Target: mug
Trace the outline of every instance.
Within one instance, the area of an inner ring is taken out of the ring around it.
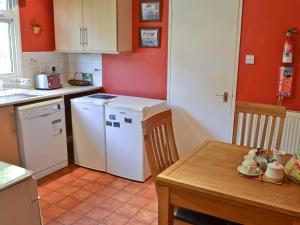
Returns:
[[[255,160],[256,162],[257,157],[256,153],[257,155],[257,149],[251,149],[248,153],[248,158],[247,156],[248,160]]]
[[[277,180],[279,181],[283,179],[284,177],[283,165],[275,161],[276,162],[269,163],[267,167],[267,169],[265,173],[265,175],[266,177],[271,179],[273,180]]]
[[[273,158],[279,163],[283,165],[284,159],[286,153],[285,152],[281,152],[277,150],[274,150],[273,153]]]
[[[241,168],[243,173],[251,175],[255,175],[256,173],[257,165],[255,161],[253,160],[249,160],[247,159],[243,161],[242,166]]]

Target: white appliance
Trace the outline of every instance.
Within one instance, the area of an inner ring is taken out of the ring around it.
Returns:
[[[77,98],[71,100],[72,124],[73,135],[74,153],[74,158],[75,164],[89,168],[101,171],[106,171],[106,158],[105,135],[105,129],[104,104],[114,99],[116,96],[107,95],[103,94],[96,94]]]
[[[107,103],[105,107],[106,129],[106,139],[107,161],[107,172],[122,177],[143,182],[151,175],[144,148],[143,135],[141,121],[146,117],[167,109],[166,102],[161,100],[149,99],[134,97],[121,96]]]
[[[64,100],[61,98],[52,100],[16,107],[18,138],[20,148],[21,162],[24,167],[33,171],[36,178],[38,179],[65,167],[68,165],[65,120],[65,115]]]
[[[0,162],[0,225],[42,225],[42,223],[38,197],[37,184],[36,180],[32,176],[32,172],[20,167],[15,166],[4,162]]]

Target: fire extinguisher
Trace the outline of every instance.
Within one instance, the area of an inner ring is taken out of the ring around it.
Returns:
[[[282,60],[282,63],[292,63],[293,59],[294,49],[294,45],[295,47],[294,41],[292,37],[293,34],[296,33],[296,28],[290,28],[286,34],[286,38],[284,44]]]
[[[282,100],[283,102],[284,97],[291,97],[292,95],[293,87],[293,83],[295,70],[292,64],[293,62],[294,51],[295,47],[295,43],[293,38],[293,34],[297,32],[296,28],[290,28],[286,34],[286,38],[284,42],[283,52],[282,59],[282,63],[279,70],[279,75],[278,96],[278,105],[282,105]]]

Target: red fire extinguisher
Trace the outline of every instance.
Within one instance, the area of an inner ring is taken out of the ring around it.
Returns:
[[[296,28],[292,28],[291,30],[290,28],[286,34],[286,39],[285,39],[283,52],[282,63],[292,63],[294,50],[294,45],[295,47],[294,41],[292,37],[293,34],[296,33]]]
[[[294,79],[295,70],[292,64],[293,60],[295,44],[293,37],[292,37],[295,32],[296,34],[296,28],[290,28],[286,34],[286,38],[284,43],[282,59],[282,63],[279,70],[279,75],[278,96],[278,105],[282,105],[283,98],[286,97],[290,97],[292,96]]]

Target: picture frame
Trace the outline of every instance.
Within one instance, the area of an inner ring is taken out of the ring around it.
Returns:
[[[140,27],[139,30],[139,47],[144,48],[160,48],[161,44],[161,27]]]
[[[141,0],[140,3],[140,21],[145,22],[155,22],[161,21],[162,17],[161,13],[162,11],[161,9],[162,5],[161,0]]]

